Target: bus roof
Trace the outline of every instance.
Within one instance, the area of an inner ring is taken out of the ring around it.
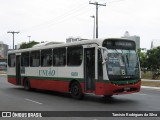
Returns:
[[[59,42],[50,42],[46,44],[45,43],[43,44],[38,45],[40,44],[36,45],[38,46],[35,45],[34,47],[25,49],[14,50],[7,52],[10,53],[18,53],[22,52],[31,51],[45,49],[53,48],[62,47],[73,46],[78,45],[91,44],[93,43],[94,45],[94,43],[99,45],[103,45],[102,44],[103,41],[108,39],[109,40],[113,39],[114,41],[114,39],[121,40],[130,40],[126,38],[107,38],[105,39],[94,39],[82,40],[74,42],[67,43]],[[133,41],[132,39],[131,41]]]

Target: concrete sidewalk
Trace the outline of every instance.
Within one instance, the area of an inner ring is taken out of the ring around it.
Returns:
[[[145,81],[148,82],[146,81],[155,82],[160,82],[160,80],[147,79],[142,79],[140,80]]]
[[[7,72],[5,71],[0,71],[0,76],[5,75],[7,75]]]
[[[146,86],[141,86],[141,88],[145,88],[156,89],[160,90],[160,87],[156,87]]]

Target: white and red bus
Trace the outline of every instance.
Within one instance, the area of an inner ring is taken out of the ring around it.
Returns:
[[[109,96],[121,94],[128,94],[132,93],[139,92],[141,84],[139,59],[136,50],[136,45],[134,41],[126,39],[118,38],[110,38],[106,39],[82,40],[76,42],[68,43],[59,43],[54,44],[54,42],[49,43],[42,46],[37,46],[27,49],[23,49],[11,51],[8,52],[8,82],[17,85],[24,86],[24,89],[29,90],[33,88],[37,89],[41,89],[62,92],[69,92],[73,98],[77,98],[78,99],[82,98],[85,93],[92,93],[96,95],[100,95]]]

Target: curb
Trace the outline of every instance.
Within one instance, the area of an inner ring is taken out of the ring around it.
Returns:
[[[0,76],[7,76],[7,74],[0,74]]]
[[[141,88],[146,88],[155,89],[159,89],[160,91],[160,87],[156,87],[146,86],[141,86]]]

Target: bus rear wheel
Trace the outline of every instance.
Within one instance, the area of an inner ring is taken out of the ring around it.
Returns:
[[[83,95],[81,87],[79,83],[77,82],[73,82],[71,85],[71,87],[70,92],[72,97],[76,99],[82,99],[84,95]]]
[[[25,79],[24,82],[24,89],[28,91],[30,91],[31,90],[30,83],[28,79]]]

